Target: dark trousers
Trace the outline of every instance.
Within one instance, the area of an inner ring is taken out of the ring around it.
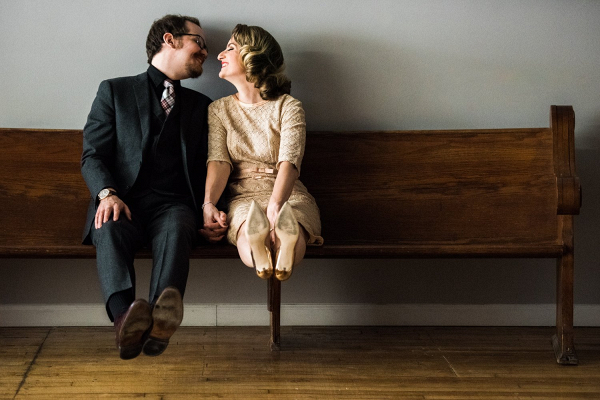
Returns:
[[[145,246],[152,250],[153,266],[149,291],[149,301],[152,302],[167,286],[176,286],[183,296],[189,272],[189,254],[196,241],[196,218],[189,198],[177,198],[151,192],[141,197],[125,200],[132,214],[132,222],[122,213],[118,221],[110,220],[99,229],[92,227],[91,238],[97,252],[97,265],[100,283],[109,317],[113,322],[114,318],[108,306],[108,301],[113,294],[128,290],[135,297],[135,280],[134,259],[136,251]]]

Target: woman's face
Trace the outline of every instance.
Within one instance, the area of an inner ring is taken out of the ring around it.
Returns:
[[[218,76],[223,79],[229,80],[241,77],[245,78],[245,69],[242,64],[240,53],[240,45],[237,43],[232,36],[227,45],[225,50],[218,55],[218,60],[220,60],[222,66]]]

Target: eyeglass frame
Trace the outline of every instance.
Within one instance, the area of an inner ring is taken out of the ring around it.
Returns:
[[[206,43],[204,39],[201,35],[188,33],[180,33],[172,35],[175,36],[193,36],[199,38],[200,40],[197,39],[194,40],[201,50],[205,50],[208,51],[208,49]],[[200,41],[203,43],[201,45]]]

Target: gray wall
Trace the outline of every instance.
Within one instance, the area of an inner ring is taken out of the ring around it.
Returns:
[[[583,209],[576,221],[576,304],[600,304],[600,275],[597,243],[600,212],[596,199],[600,190],[598,183],[600,107],[600,1],[445,1],[421,0],[367,1],[256,1],[91,1],[87,0],[67,1],[0,0],[0,88],[0,127],[82,128],[100,80],[112,77],[136,74],[146,69],[145,36],[153,20],[169,12],[199,16],[207,35],[210,52],[203,77],[185,84],[215,99],[233,93],[233,87],[218,78],[217,53],[223,49],[236,22],[261,25],[277,38],[283,47],[293,85],[292,94],[304,102],[310,130],[487,128],[547,126],[550,104],[573,104],[576,114],[577,165],[584,191]],[[550,260],[500,260],[306,260],[284,287],[284,303],[427,303],[460,304],[516,303],[554,303],[555,264]],[[101,303],[93,260],[0,260],[0,304],[53,303]],[[194,260],[186,300],[193,303],[257,303],[265,301],[265,285],[237,260]],[[148,260],[138,261],[140,296],[145,294],[150,265]]]

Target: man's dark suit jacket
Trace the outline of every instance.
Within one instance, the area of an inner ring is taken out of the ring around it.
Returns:
[[[102,189],[109,187],[116,189],[120,198],[124,198],[133,186],[138,176],[143,160],[143,153],[149,141],[152,108],[147,71],[137,76],[117,78],[103,81],[100,85],[83,132],[82,174],[91,194],[83,237],[83,244],[91,244],[89,233],[93,226],[98,201],[97,196]],[[197,223],[201,224],[201,205],[204,199],[204,190],[208,144],[207,110],[211,100],[206,96],[190,89],[181,87],[177,94],[180,107],[181,150],[186,179],[196,205]]]

